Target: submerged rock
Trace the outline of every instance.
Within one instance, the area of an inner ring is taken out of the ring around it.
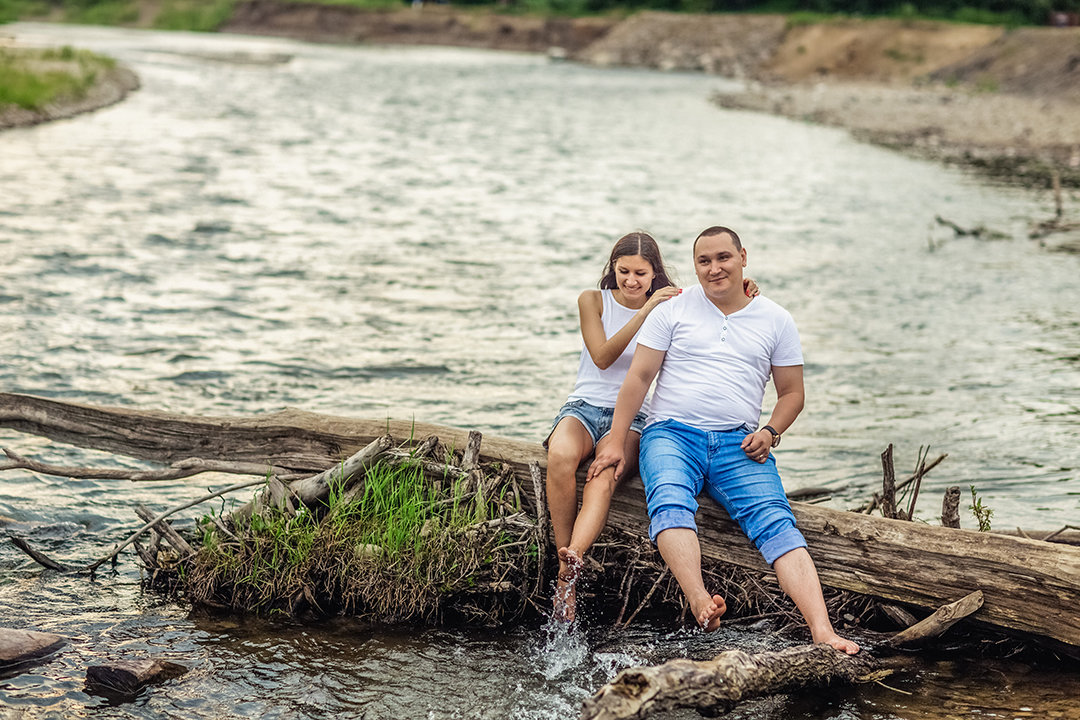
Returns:
[[[0,628],[0,669],[12,667],[43,658],[67,643],[67,639],[59,635],[49,633],[18,629]]]
[[[185,674],[188,670],[186,666],[168,661],[155,659],[137,659],[120,661],[105,665],[88,666],[86,673],[86,684],[88,689],[112,696],[131,697],[135,695],[146,685],[171,679]]]

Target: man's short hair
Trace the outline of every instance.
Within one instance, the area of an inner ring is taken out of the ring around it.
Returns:
[[[742,246],[741,241],[737,233],[733,230],[729,228],[721,226],[712,226],[702,231],[695,239],[692,250],[696,254],[696,249],[697,241],[703,237],[708,237],[726,234],[731,237],[737,250],[742,250]]]

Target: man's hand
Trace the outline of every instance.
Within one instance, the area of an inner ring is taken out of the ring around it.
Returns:
[[[750,459],[763,464],[768,459],[773,440],[773,434],[764,428],[746,436],[741,444],[741,447]]]
[[[621,443],[602,441],[597,445],[595,458],[587,473],[586,483],[598,476],[609,467],[615,467],[614,479],[618,482],[625,465],[624,450]]]

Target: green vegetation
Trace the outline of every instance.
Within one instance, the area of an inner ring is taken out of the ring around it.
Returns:
[[[972,496],[972,503],[969,507],[978,523],[980,532],[989,532],[991,529],[991,519],[994,513],[992,509],[983,505],[981,498],[978,497],[975,486],[971,484],[970,489]]]
[[[907,0],[452,0],[455,7],[487,7],[503,12],[574,16],[654,10],[703,13],[787,13],[789,25],[796,26],[854,17],[893,17],[907,19],[926,19],[1009,26],[1046,24],[1051,10],[1080,11],[1080,0],[924,0],[918,3]],[[55,0],[51,3],[40,0],[0,0],[0,22],[39,17],[57,9],[67,21],[110,25],[135,23],[139,16],[139,0]],[[165,0],[154,26],[159,28],[205,31],[215,30],[228,18],[237,0]],[[400,8],[409,5],[412,0],[298,0],[315,4],[346,5],[366,9]]]
[[[212,32],[222,26],[232,15],[235,5],[235,0],[167,0],[155,18],[153,25],[156,29],[171,30],[181,30],[201,32]]]
[[[368,471],[357,489],[346,490],[346,483],[336,477],[325,507],[269,510],[253,515],[248,526],[226,534],[212,516],[201,520],[202,547],[181,581],[193,601],[246,612],[304,614],[342,612],[383,622],[402,621],[436,622],[451,617],[479,618],[485,624],[501,623],[520,615],[530,604],[523,599],[539,590],[539,537],[536,524],[523,518],[517,492],[501,478],[498,484],[463,475],[433,479],[417,464],[379,465]]]
[[[36,111],[59,99],[83,97],[103,72],[115,68],[115,60],[66,46],[59,49],[36,50],[30,49],[0,48],[0,108],[14,105],[26,110]]]

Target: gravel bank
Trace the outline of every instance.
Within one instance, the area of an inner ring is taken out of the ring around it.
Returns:
[[[898,87],[869,83],[825,81],[814,84],[775,86],[753,85],[743,92],[713,97],[721,107],[765,112],[849,129],[858,138],[922,156],[980,169],[1002,179],[1040,187],[1048,186],[1053,173],[1058,172],[1065,187],[1080,187],[1080,104],[1071,101],[1002,93],[979,92],[945,87]]]

